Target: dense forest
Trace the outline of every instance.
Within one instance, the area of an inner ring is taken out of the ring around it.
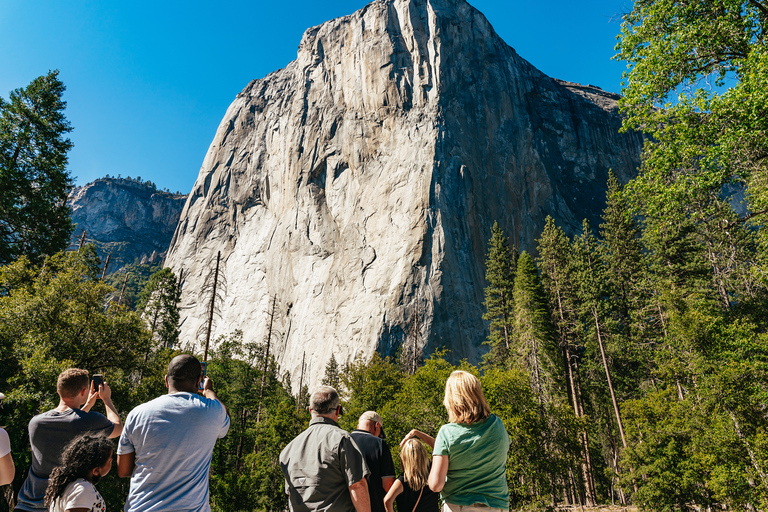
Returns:
[[[510,247],[499,225],[492,227],[487,256],[486,318],[489,322],[488,352],[481,366],[458,365],[480,377],[493,411],[504,421],[512,440],[507,471],[513,508],[545,509],[553,506],[633,503],[652,510],[682,510],[692,505],[760,509],[768,506],[766,406],[768,399],[767,289],[759,274],[760,228],[736,223],[730,239],[738,241],[726,254],[739,253],[726,277],[713,271],[711,247],[696,228],[660,234],[632,212],[632,188],[622,189],[612,175],[603,220],[596,233],[585,222],[583,232],[570,239],[550,218],[542,232],[535,257]],[[120,414],[164,392],[164,369],[178,345],[177,278],[165,268],[140,281],[141,290],[135,309],[119,303],[118,290],[101,280],[101,264],[90,245],[76,251],[58,253],[35,266],[24,257],[0,268],[0,349],[6,356],[0,372],[0,384],[9,396],[1,417],[11,436],[19,471],[14,487],[18,490],[29,462],[25,427],[32,415],[55,406],[55,379],[61,370],[72,365],[107,375]],[[282,510],[287,505],[277,458],[281,449],[308,424],[308,389],[291,390],[290,375],[281,375],[266,343],[247,343],[240,331],[214,341],[208,371],[232,417],[231,432],[215,448],[211,474],[211,497],[214,510]],[[415,368],[407,357],[381,358],[341,365],[333,357],[326,367],[324,382],[340,389],[347,412],[340,424],[351,430],[362,411],[375,409],[384,417],[392,448],[413,427],[434,435],[447,418],[441,402],[445,379],[455,368],[440,351]],[[111,508],[121,508],[128,484],[111,474],[99,485]]]

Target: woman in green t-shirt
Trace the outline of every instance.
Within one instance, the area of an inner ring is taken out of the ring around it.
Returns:
[[[491,512],[509,509],[509,493],[506,480],[506,461],[510,440],[502,421],[495,415],[491,414],[479,380],[472,374],[462,371],[454,371],[446,381],[444,404],[448,413],[450,423],[442,425],[436,439],[417,430],[412,430],[403,441],[416,436],[433,447],[433,461],[428,480],[429,487],[436,492],[440,492],[444,503],[444,512],[462,512],[472,512],[476,506],[484,512]]]

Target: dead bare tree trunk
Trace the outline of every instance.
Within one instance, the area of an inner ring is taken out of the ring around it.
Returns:
[[[217,259],[213,282],[212,293],[210,302],[208,322],[206,332],[206,338],[203,362],[207,362],[207,356],[209,348],[212,325],[215,307],[216,296],[216,292],[218,281],[221,254],[219,250],[217,254]]]
[[[597,338],[601,354],[602,361],[610,393],[619,431],[623,446],[626,450],[627,445],[622,421],[615,394],[605,353],[597,310],[593,306],[592,311],[595,322]]]
[[[764,487],[768,488],[768,477],[758,463],[758,461],[753,449],[741,428],[735,413],[729,408],[727,408],[733,423],[735,431],[737,435],[744,445],[748,454],[752,465],[762,482]]]
[[[302,358],[301,370],[299,388],[297,399],[297,411],[299,411],[301,407],[303,387],[304,372],[305,364],[305,353],[304,351]]]
[[[662,329],[665,339],[667,339],[668,335],[664,318],[663,312],[659,303],[656,303],[657,310],[659,314],[659,318],[661,323]],[[675,373],[675,380],[677,391],[679,401],[683,401],[684,397],[683,390],[677,373]],[[667,344],[667,348],[671,351],[671,347]]]
[[[111,255],[108,255],[106,259],[101,278],[102,282],[105,279],[110,262],[111,258]]]
[[[84,230],[81,235],[80,239],[79,240],[78,251],[82,248],[85,242],[86,236],[86,230]]]
[[[257,411],[257,423],[260,422],[260,415],[266,381],[267,373],[269,366],[269,358],[272,332],[276,303],[276,296],[273,296],[272,307],[271,307],[268,331],[266,338],[266,350],[262,372],[261,380],[259,401]]]
[[[561,295],[558,289],[557,296],[559,321],[558,325],[560,333],[560,342],[564,355],[568,382],[571,393],[571,400],[576,418],[583,418],[583,409],[580,385],[578,377],[578,363],[573,360],[567,334],[565,330],[566,320]],[[587,431],[582,428],[578,433],[583,458],[581,466],[585,489],[585,501],[587,506],[593,506],[597,500],[594,483],[591,456],[589,450],[589,441]],[[581,494],[576,490],[576,495]]]
[[[118,301],[118,306],[122,305],[122,303],[124,296],[127,284],[127,281],[129,273],[130,272],[126,272],[121,290]]]

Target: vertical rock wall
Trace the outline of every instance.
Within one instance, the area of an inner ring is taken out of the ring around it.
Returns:
[[[309,384],[318,383],[332,352],[342,364],[378,351],[391,354],[401,346],[426,354],[443,345],[457,358],[479,359],[485,327],[481,317],[485,246],[494,219],[507,229],[521,248],[531,250],[547,214],[574,228],[584,216],[594,218],[602,208],[608,167],[627,179],[639,163],[640,137],[616,134],[619,124],[612,95],[551,80],[514,53],[496,34],[483,16],[462,0],[380,0],[355,13],[306,30],[296,60],[283,69],[250,83],[229,108],[210,148],[176,230],[167,262],[176,271],[184,270],[182,301],[182,340],[198,346],[209,300],[200,292],[221,250],[226,288],[215,323],[214,336],[242,329],[247,341],[264,340],[272,297],[277,297],[272,342],[278,362],[297,385],[304,356]]]

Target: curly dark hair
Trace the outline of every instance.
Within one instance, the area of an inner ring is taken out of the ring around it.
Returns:
[[[85,434],[73,439],[66,447],[61,457],[61,464],[52,470],[44,499],[45,508],[49,508],[56,499],[63,494],[67,486],[78,478],[89,480],[89,474],[92,469],[104,466],[112,455],[114,449],[111,441],[102,435]]]

